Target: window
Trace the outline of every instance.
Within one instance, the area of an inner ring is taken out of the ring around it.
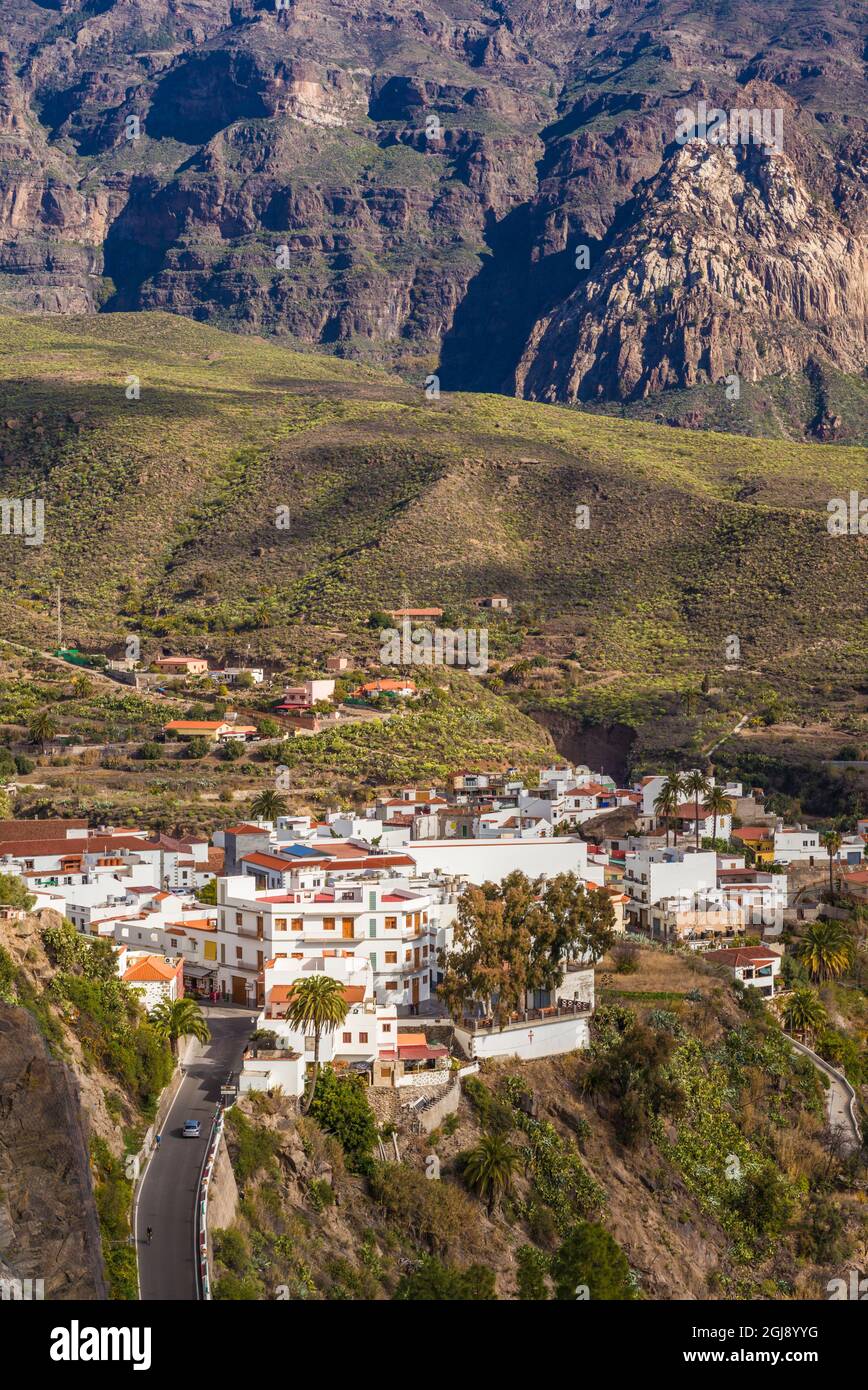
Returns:
[[[328,931],[334,931],[336,920],[334,917],[325,917],[323,920],[323,930]]]
[[[397,964],[397,951],[385,951],[385,964]]]
[[[314,1051],[316,1039],[314,1035],[305,1035],[304,1042],[305,1051]]]
[[[368,1033],[364,1032],[359,1034],[359,1044],[368,1044]]]
[[[276,930],[281,931],[286,931],[287,927],[287,919],[279,917],[275,919],[274,925]]]
[[[235,912],[235,925],[240,927],[243,923],[243,914],[240,912]]]
[[[342,1032],[342,1040],[344,1044],[350,1044],[352,1041],[352,1036],[351,1032]]]
[[[387,916],[385,919],[385,930],[397,930],[397,917],[393,916]]]
[[[382,1026],[383,1033],[390,1033],[392,1027],[391,1023],[384,1023]]]
[[[405,951],[405,962],[409,962],[412,961],[412,953],[409,949]]]
[[[354,922],[353,918],[346,917],[342,919],[342,932],[345,937],[354,935]]]
[[[303,931],[303,919],[299,917],[295,917],[291,919],[291,931]]]
[[[242,961],[242,947],[236,946],[235,950],[236,952],[236,961]]]
[[[396,981],[386,981],[385,987],[387,991],[393,991],[397,990],[398,986]]]

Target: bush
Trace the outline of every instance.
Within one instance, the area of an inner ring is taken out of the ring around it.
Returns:
[[[748,1230],[760,1236],[772,1238],[781,1234],[788,1222],[793,1210],[793,1196],[786,1182],[771,1165],[766,1165],[757,1172],[743,1177],[740,1183],[736,1185],[731,1204]]]
[[[461,1269],[445,1265],[433,1257],[427,1257],[413,1273],[403,1276],[395,1293],[395,1300],[413,1300],[488,1301],[496,1299],[494,1273],[490,1268],[477,1264]]]
[[[227,1269],[237,1274],[243,1274],[249,1262],[250,1254],[246,1241],[242,1233],[235,1229],[214,1230],[213,1237],[214,1252],[217,1258]]]
[[[308,1199],[314,1211],[321,1212],[327,1207],[334,1203],[334,1192],[330,1183],[322,1178],[311,1182],[308,1188]]]
[[[579,1225],[569,1234],[552,1260],[551,1270],[555,1285],[555,1297],[559,1300],[574,1301],[583,1295],[595,1301],[627,1301],[636,1298],[635,1286],[626,1257],[612,1236],[601,1225],[585,1222]]]
[[[443,1255],[460,1242],[465,1243],[479,1233],[479,1207],[459,1188],[451,1182],[428,1180],[422,1172],[397,1163],[377,1163],[374,1168],[370,1183],[372,1197],[392,1225],[407,1232],[413,1240],[425,1245],[434,1253]]]
[[[229,740],[222,745],[220,751],[220,755],[223,760],[227,762],[232,762],[237,761],[244,757],[246,749],[244,743],[236,740]]]
[[[477,1114],[482,1127],[488,1134],[505,1136],[515,1128],[515,1119],[512,1105],[497,1096],[482,1082],[475,1076],[470,1076],[464,1082],[464,1094],[470,1101]]]
[[[846,1218],[841,1208],[831,1197],[817,1193],[812,1196],[804,1213],[797,1240],[797,1248],[800,1255],[819,1264],[831,1263],[846,1258],[849,1244],[846,1237]]]
[[[355,1074],[338,1075],[329,1065],[320,1071],[310,1111],[311,1115],[323,1129],[335,1136],[343,1147],[350,1170],[368,1175],[373,1171],[372,1153],[377,1134],[376,1119],[366,1098],[364,1081]]]
[[[519,1301],[539,1301],[549,1299],[549,1290],[546,1277],[549,1267],[549,1260],[544,1253],[532,1246],[524,1245],[517,1252],[517,1289]]]
[[[624,975],[637,973],[639,969],[639,950],[637,946],[632,944],[623,944],[612,948],[611,955],[616,973]]]
[[[18,875],[0,872],[0,904],[27,911],[35,904],[36,898],[28,892],[26,884]]]
[[[263,1170],[273,1174],[276,1170],[275,1155],[279,1146],[278,1136],[265,1128],[251,1122],[243,1112],[234,1107],[227,1115],[226,1124],[229,1135],[233,1168],[238,1179],[243,1183]]]

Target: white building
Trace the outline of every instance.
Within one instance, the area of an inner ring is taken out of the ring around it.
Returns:
[[[821,857],[827,857],[826,852],[820,842],[820,831],[809,830],[805,825],[787,828],[777,827],[773,833],[775,862],[786,865],[794,862],[803,861],[812,864]]]
[[[450,839],[412,841],[406,850],[420,873],[460,876],[477,885],[487,881],[499,882],[514,870],[519,870],[532,880],[542,875],[554,876],[561,873],[572,872],[585,881],[602,885],[604,878],[603,866],[589,865],[587,843],[569,836],[526,839],[499,838],[494,840]]]
[[[370,1069],[381,1054],[396,1048],[398,1026],[395,1004],[377,1006],[374,999],[374,978],[370,960],[363,956],[291,954],[268,960],[263,967],[263,1008],[257,1020],[257,1033],[273,1035],[273,1041],[254,1042],[245,1056],[240,1090],[269,1089],[280,1084],[289,1095],[302,1095],[307,1067],[314,1062],[315,1036],[295,1028],[286,1017],[297,983],[312,974],[324,974],[340,982],[348,1011],[341,1025],[320,1035],[319,1062],[340,1068]]]
[[[172,1002],[183,996],[183,966],[181,961],[143,951],[129,951],[124,947],[119,951],[118,972],[123,980],[139,997],[148,1014],[164,1000]]]
[[[626,856],[623,889],[629,896],[628,914],[634,925],[648,932],[651,928],[651,908],[665,898],[672,898],[704,889],[712,889],[717,887],[717,855],[712,851],[693,851],[680,847],[628,852]]]
[[[373,975],[375,1000],[379,1003],[415,1005],[429,999],[436,971],[437,913],[433,894],[413,887],[405,880],[383,873],[356,873],[322,865],[294,868],[279,891],[252,887],[249,875],[218,879],[218,976],[223,994],[240,1003],[264,1002],[264,961],[283,955],[299,960],[312,956],[367,958]]]
[[[773,997],[775,990],[775,982],[780,972],[781,958],[779,954],[766,947],[735,947],[726,949],[707,951],[704,958],[727,968],[732,974],[733,978],[756,990],[765,997]]]

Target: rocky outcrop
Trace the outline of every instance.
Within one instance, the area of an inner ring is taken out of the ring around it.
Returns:
[[[722,148],[696,140],[675,151],[631,207],[626,224],[603,253],[598,266],[567,299],[533,328],[516,375],[517,392],[533,399],[573,400],[613,396],[624,399],[703,382],[719,382],[731,372],[753,382],[766,375],[797,372],[818,357],[844,371],[859,372],[864,361],[868,323],[868,256],[865,245],[811,195],[788,156],[756,148]]]
[[[60,313],[159,308],[400,366],[417,377],[436,365],[448,388],[520,391],[541,399],[628,399],[665,386],[709,379],[719,366],[753,377],[797,370],[810,360],[858,372],[865,360],[858,319],[866,205],[862,45],[853,20],[795,1],[786,14],[752,0],[723,24],[685,0],[638,6],[573,6],[561,0],[435,0],[421,8],[412,0],[295,0],[280,11],[270,0],[11,0],[0,55],[0,308]],[[787,110],[786,158],[765,162],[757,151],[680,151],[673,146],[677,110],[701,99],[728,109],[757,102]],[[588,247],[589,267],[576,269],[578,245]]]
[[[98,1224],[91,1186],[88,1153],[81,1121],[80,1098],[74,1074],[66,1065],[50,1057],[34,1021],[24,1009],[0,1004],[0,1279],[43,1280],[45,1299],[97,1299],[106,1297]]]

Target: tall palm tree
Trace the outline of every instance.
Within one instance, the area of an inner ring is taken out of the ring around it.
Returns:
[[[700,796],[705,797],[710,790],[710,784],[706,775],[700,769],[695,769],[686,775],[683,781],[683,786],[686,793],[693,795],[695,816],[695,848],[699,849],[700,841],[699,818],[699,806]]]
[[[288,814],[288,802],[280,793],[272,789],[264,789],[258,793],[251,805],[251,814],[258,819],[274,822],[280,817]]]
[[[840,848],[842,843],[842,836],[836,831],[831,831],[824,833],[821,837],[821,842],[826,849],[829,857],[829,887],[830,895],[834,900],[833,865],[834,857]]]
[[[513,1175],[519,1161],[519,1153],[500,1135],[485,1135],[466,1157],[463,1173],[466,1182],[487,1204],[490,1215],[500,1200],[511,1190]]]
[[[794,954],[803,961],[812,978],[820,982],[837,977],[847,969],[853,958],[853,941],[844,924],[834,920],[820,919],[807,926],[801,939],[795,946]]]
[[[802,1041],[813,1040],[823,1028],[827,1019],[826,1011],[816,991],[807,986],[798,986],[783,1000],[782,1009],[783,1022],[787,1030],[801,1037]]]
[[[150,1015],[150,1023],[159,1036],[170,1043],[173,1056],[177,1057],[179,1039],[190,1036],[195,1038],[202,1044],[210,1039],[210,1030],[200,1009],[193,999],[182,998],[174,1000],[163,999],[153,1010]]]
[[[730,814],[732,809],[732,804],[720,785],[712,785],[708,791],[703,802],[703,809],[713,815],[713,839],[716,842],[718,817]]]
[[[315,1040],[313,1070],[309,1091],[303,1107],[303,1113],[308,1114],[315,1092],[319,1067],[320,1038],[323,1032],[331,1032],[343,1023],[347,1013],[348,1007],[343,988],[337,980],[324,974],[315,974],[296,982],[287,1011],[287,1020],[298,1031],[306,1032],[313,1030]]]
[[[35,714],[29,725],[28,735],[29,741],[33,744],[40,744],[44,755],[48,743],[55,737],[58,731],[58,724],[47,709],[43,709]]]
[[[677,808],[684,790],[683,778],[678,772],[672,772],[663,782],[654,804],[655,811],[666,817],[666,838],[668,847],[670,824],[671,819],[677,812]],[[674,834],[674,844],[677,845],[677,822]]]

